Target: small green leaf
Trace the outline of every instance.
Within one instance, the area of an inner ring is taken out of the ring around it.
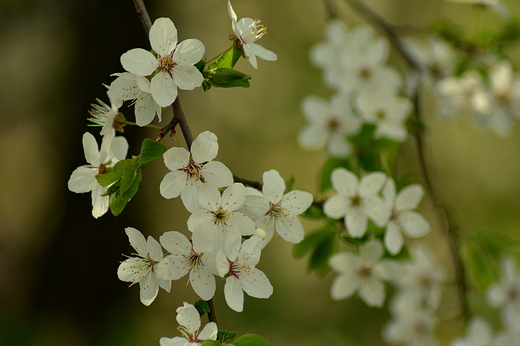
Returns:
[[[218,341],[210,340],[206,340],[201,343],[201,346],[218,346],[223,345]]]
[[[299,243],[294,245],[293,250],[293,254],[296,259],[299,259],[305,256],[311,249],[315,247],[326,239],[336,234],[336,230],[329,225],[322,227],[317,229],[311,232],[306,234],[303,240]]]
[[[230,50],[227,51],[222,54],[212,63],[208,66],[208,70],[219,68],[227,68],[232,69],[243,54],[243,50],[238,48],[235,42]]]
[[[494,264],[494,260],[477,245],[479,244],[471,243],[467,243],[463,251],[466,261],[466,265],[471,279],[476,286],[481,289],[485,289],[497,279],[497,269]]]
[[[208,81],[204,80],[202,84],[203,90],[205,91],[209,91],[207,90],[211,89],[212,86],[211,85]]]
[[[358,246],[363,244],[369,241],[370,239],[366,233],[363,237],[357,238],[352,237],[348,236],[343,236],[343,240],[347,242],[347,243],[351,245]]]
[[[516,41],[520,39],[520,21],[516,20],[514,20],[506,24],[506,26],[502,29],[501,33],[497,36],[497,40],[502,43],[510,43]]]
[[[137,168],[134,175],[131,183],[123,193],[121,188],[114,191],[114,193],[110,195],[110,201],[109,203],[111,212],[114,216],[118,216],[122,211],[133,196],[137,193],[139,185],[142,179],[142,170],[139,168]],[[127,179],[128,181],[131,179]]]
[[[218,333],[218,339],[222,342],[224,342],[230,339],[231,339],[235,338],[237,333],[233,331],[219,330]]]
[[[305,212],[301,214],[302,217],[310,219],[317,220],[325,218],[326,216],[323,211],[323,209],[322,205],[319,205],[315,203],[313,203]]]
[[[193,66],[195,67],[202,73],[206,65],[206,62],[202,60],[201,60],[196,64]]]
[[[258,335],[252,334],[247,334],[240,337],[234,341],[232,345],[237,346],[269,346],[272,344],[269,342],[264,338]]]
[[[294,176],[290,176],[292,177],[287,181],[285,182],[286,186],[286,188],[285,192],[288,192],[293,190],[293,187],[295,182],[295,178]]]
[[[251,79],[251,76],[239,71],[235,70],[231,68],[218,68],[204,71],[204,76],[210,84],[214,87],[228,88],[235,87],[246,87],[246,88],[250,86],[249,79]]]
[[[143,142],[141,148],[140,154],[137,162],[140,164],[144,164],[149,162],[163,155],[166,150],[166,148],[163,144],[159,143],[147,138]]]
[[[202,316],[206,313],[209,312],[207,313],[211,312],[211,309],[207,301],[203,300],[197,300],[194,305],[195,307],[198,311],[200,316]]]
[[[331,269],[329,263],[329,259],[337,250],[337,237],[327,237],[322,240],[314,249],[309,258],[307,271],[311,272],[313,271],[319,277],[324,277],[328,272]]]

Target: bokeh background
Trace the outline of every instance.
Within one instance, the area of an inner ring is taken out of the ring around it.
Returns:
[[[164,200],[158,193],[159,182],[167,171],[160,159],[146,165],[140,191],[119,218],[108,214],[97,220],[92,218],[90,194],[74,194],[67,190],[67,180],[74,169],[85,162],[80,138],[87,129],[88,110],[97,97],[108,103],[105,86],[113,80],[110,74],[123,71],[118,58],[123,52],[136,47],[148,48],[149,44],[131,0],[0,0],[0,345],[112,345],[158,345],[159,337],[178,335],[175,310],[183,301],[194,302],[197,298],[183,281],[174,283],[170,295],[162,290],[150,308],[139,303],[139,289],[117,280],[116,271],[123,254],[132,252],[123,228],[131,226],[156,237],[169,230],[186,231],[187,213],[178,200]],[[240,89],[181,92],[182,105],[195,135],[207,129],[219,136],[220,152],[218,158],[240,177],[259,180],[264,170],[277,169],[285,178],[296,177],[295,188],[317,192],[318,169],[326,159],[325,153],[299,150],[295,137],[304,123],[299,103],[308,94],[328,97],[333,93],[321,84],[321,72],[308,62],[309,47],[322,40],[327,14],[322,0],[235,0],[233,4],[239,17],[261,18],[269,31],[260,44],[278,54],[278,62],[260,61],[256,71],[243,59],[236,68],[252,75],[251,88]],[[291,245],[275,238],[263,253],[259,267],[268,275],[276,291],[269,300],[245,299],[245,311],[238,315],[224,304],[220,281],[215,300],[220,327],[242,334],[252,332],[262,335],[276,345],[382,345],[380,330],[389,317],[385,310],[370,309],[356,298],[335,302],[328,296],[333,273],[321,280],[307,273],[305,260],[294,260]],[[474,130],[466,118],[447,122],[436,116],[433,103],[427,103],[427,153],[437,187],[457,219],[464,235],[477,231],[502,233],[517,241],[520,228],[520,129],[518,125],[508,140]],[[156,0],[147,2],[151,18],[169,16],[179,29],[179,39],[198,38],[205,44],[207,59],[228,48],[231,29],[225,0]],[[468,6],[440,0],[372,0],[367,2],[392,23],[409,27],[423,26],[440,18],[449,18],[468,30],[493,29],[500,20],[496,14],[475,15]],[[420,209],[432,221],[433,229],[425,240],[449,273],[451,264],[430,200],[426,197]],[[413,181],[421,182],[414,142],[411,138],[403,147],[399,162],[399,173],[411,172]],[[143,137],[156,138],[156,131],[126,127],[125,136],[130,142],[130,154],[137,154]],[[472,308],[498,325],[497,312],[485,307],[482,292],[474,291],[471,296]],[[458,320],[438,324],[442,345],[461,333],[462,325]],[[340,0],[336,0],[338,13],[351,27],[364,23]],[[447,285],[440,313],[450,314],[456,306],[452,285]],[[520,12],[520,5],[513,0],[506,3],[514,14]],[[394,53],[390,62],[402,69],[402,60]],[[319,225],[306,221],[308,232]],[[518,63],[518,50],[513,48],[511,54]],[[169,121],[169,113],[163,114],[164,124]],[[127,118],[132,119],[132,111],[126,110]]]

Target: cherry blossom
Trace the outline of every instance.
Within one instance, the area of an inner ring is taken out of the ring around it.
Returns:
[[[160,187],[160,192],[163,197],[168,199],[177,197],[180,195],[183,202],[188,211],[193,212],[202,208],[198,201],[198,191],[200,186],[204,183],[209,182],[218,188],[229,186],[233,183],[233,177],[231,172],[223,163],[216,161],[212,161],[216,156],[219,148],[216,135],[208,131],[204,131],[192,142],[191,153],[182,147],[174,147],[165,152],[163,156],[164,163],[172,171],[167,173],[161,182]]]
[[[150,78],[150,93],[157,104],[162,107],[166,107],[172,104],[177,97],[178,92],[177,88],[185,90],[192,90],[201,85],[204,79],[200,71],[193,65],[199,62],[203,56],[205,49],[203,44],[198,39],[188,39],[178,44],[177,30],[173,22],[168,18],[157,18],[151,28],[149,34],[150,42],[153,52],[138,48],[130,50],[121,56],[121,64],[127,71],[137,75]]]
[[[150,86],[150,82],[147,78],[126,72],[124,73],[117,73],[113,75],[118,77],[110,84],[108,93],[110,97],[123,100],[134,100],[136,122],[138,126],[144,126],[150,124],[154,119],[156,115],[161,122],[162,107],[156,103],[152,96]]]
[[[270,51],[255,43],[259,39],[267,33],[267,28],[261,24],[260,20],[254,20],[250,18],[243,18],[237,21],[237,16],[233,9],[229,0],[228,1],[228,12],[232,22],[232,28],[238,42],[238,47],[243,50],[249,61],[254,68],[258,68],[256,56],[264,60],[271,61],[277,61],[277,55],[271,51]]]
[[[255,233],[255,224],[247,215],[236,210],[243,206],[246,195],[245,188],[241,183],[236,183],[225,189],[221,195],[220,191],[211,183],[206,183],[199,187],[198,199],[199,203],[203,209],[195,211],[188,220],[188,229],[193,232],[193,239],[197,239],[201,243],[205,243],[207,247],[211,249],[214,244],[218,244],[224,246],[235,239],[240,239],[244,235],[251,235]]]
[[[158,293],[160,287],[169,292],[171,287],[171,281],[160,278],[156,275],[157,264],[163,259],[163,253],[160,245],[153,237],[149,236],[147,241],[140,231],[129,226],[125,231],[133,248],[137,251],[136,257],[130,257],[120,264],[117,273],[120,280],[132,283],[131,285],[138,283],[140,287],[140,298],[142,303],[147,306],[151,304],[155,299]]]
[[[390,210],[378,195],[379,192],[386,180],[386,175],[380,172],[376,172],[368,174],[359,181],[357,177],[351,172],[343,168],[337,168],[332,173],[331,179],[333,187],[339,193],[327,200],[324,205],[324,212],[329,218],[338,219],[344,217],[345,226],[347,230],[352,237],[362,237],[366,231],[368,217],[372,220],[381,228],[387,220],[390,214]]]
[[[395,255],[400,252],[403,245],[402,231],[408,236],[416,238],[421,237],[428,233],[430,229],[430,224],[422,215],[415,211],[424,194],[423,188],[418,184],[410,185],[400,191],[396,197],[396,191],[394,179],[389,178],[386,183],[383,193],[384,200],[392,211],[386,228],[385,237],[385,246],[391,254]]]
[[[335,300],[339,300],[347,298],[358,292],[360,297],[368,306],[375,307],[382,307],[386,296],[383,280],[394,280],[404,273],[404,268],[396,262],[388,260],[381,260],[384,251],[380,242],[375,239],[366,243],[361,249],[358,255],[348,252],[340,252],[330,258],[329,263],[332,269],[339,274],[334,280],[331,289],[331,297]]]
[[[492,328],[489,323],[481,317],[473,317],[469,322],[467,329],[467,335],[462,338],[458,338],[451,343],[451,346],[495,346],[495,339],[493,336],[493,332]]]
[[[105,173],[119,161],[125,159],[128,149],[128,143],[124,137],[115,137],[113,130],[103,137],[101,147],[98,151],[98,145],[94,136],[88,132],[84,133],[82,141],[86,160],[88,164],[79,167],[73,171],[68,182],[68,187],[70,191],[77,193],[82,193],[91,192],[92,198],[92,214],[94,218],[98,218],[106,213],[109,207],[109,196],[103,196],[107,189],[99,184],[96,179],[96,175]]]
[[[302,111],[309,123],[301,131],[298,138],[300,145],[305,149],[317,149],[325,144],[329,155],[343,157],[348,156],[351,152],[351,146],[345,136],[357,134],[361,127],[361,120],[353,114],[351,105],[348,96],[343,94],[336,94],[329,102],[319,97],[313,96],[309,96],[304,99],[302,103]]]
[[[249,295],[256,298],[269,298],[273,292],[273,288],[270,282],[263,272],[254,267],[259,263],[262,244],[262,237],[255,235],[240,244],[240,239],[237,239],[233,245],[228,247],[225,251],[221,250],[217,253],[217,266],[219,275],[226,278],[224,293],[227,304],[232,309],[238,312],[242,312],[244,299],[243,295],[243,291]]]
[[[178,329],[183,335],[183,337],[172,337],[174,338],[162,337],[160,340],[160,346],[200,346],[202,341],[209,340],[217,340],[218,330],[216,323],[212,322],[206,324],[204,328],[199,332],[201,324],[201,319],[199,313],[195,307],[191,304],[184,302],[182,307],[176,308],[177,316],[176,318],[179,325]]]
[[[175,231],[170,231],[163,234],[159,239],[161,244],[169,253],[160,262],[157,266],[156,271],[158,277],[169,280],[177,280],[183,277],[189,273],[189,282],[197,295],[203,299],[208,300],[212,298],[215,292],[216,285],[214,275],[216,271],[214,254],[210,252],[211,248],[206,247],[204,243],[198,242],[197,239],[189,240],[182,233]]]
[[[490,306],[502,309],[502,318],[503,324],[514,330],[520,331],[520,274],[517,270],[515,262],[512,257],[506,257],[502,262],[502,275],[499,282],[491,286],[487,292],[487,300]]]
[[[285,190],[285,183],[279,173],[275,170],[271,170],[263,173],[263,182],[262,193],[258,192],[252,192],[247,197],[245,203],[244,212],[255,221],[256,226],[262,229],[266,232],[266,236],[264,240],[264,247],[272,238],[275,231],[285,240],[292,243],[299,243],[304,237],[304,231],[300,221],[297,216],[307,210],[312,203],[313,197],[310,193],[298,190],[294,190],[284,194]]]
[[[114,128],[116,117],[118,114],[122,116],[118,109],[122,106],[123,100],[113,98],[109,96],[111,105],[110,106],[98,99],[96,100],[99,104],[92,104],[92,108],[89,112],[92,117],[87,119],[93,123],[89,126],[100,126],[101,130],[100,134],[103,136],[108,135],[114,132],[116,128]]]

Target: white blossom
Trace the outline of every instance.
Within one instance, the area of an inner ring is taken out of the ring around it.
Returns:
[[[160,192],[163,197],[168,199],[180,196],[187,210],[191,212],[201,209],[198,200],[198,189],[204,183],[209,182],[219,188],[231,185],[233,182],[233,177],[231,172],[223,163],[216,161],[212,161],[216,156],[219,148],[216,135],[208,131],[204,131],[193,142],[191,148],[191,153],[187,150],[181,147],[174,147],[165,152],[163,156],[164,163],[172,171],[167,173],[161,182],[160,187]]]
[[[96,100],[99,104],[92,104],[92,108],[89,112],[92,117],[87,119],[93,123],[89,126],[100,126],[101,130],[100,134],[103,136],[111,134],[115,131],[114,127],[114,123],[116,116],[119,112],[119,108],[122,106],[123,100],[113,98],[108,95],[110,100],[111,105],[110,106],[98,99]]]
[[[150,83],[150,93],[157,104],[162,107],[167,107],[173,103],[177,97],[178,92],[177,88],[185,90],[192,90],[202,84],[204,78],[199,70],[193,65],[199,62],[203,56],[205,50],[204,45],[197,39],[188,39],[178,44],[177,30],[173,22],[168,18],[157,18],[151,28],[148,36],[154,53],[140,48],[133,49],[121,55],[121,64],[126,70],[139,76],[151,78]]]
[[[188,220],[188,229],[193,232],[193,239],[197,239],[201,243],[205,243],[207,248],[212,248],[214,244],[219,244],[224,247],[228,242],[232,242],[236,239],[240,240],[243,235],[251,235],[255,233],[255,224],[247,215],[236,210],[243,206],[246,197],[245,186],[237,182],[225,189],[221,195],[220,191],[211,183],[206,183],[199,187],[198,199],[199,203],[203,209],[195,211]]]
[[[242,18],[237,21],[238,18],[232,7],[230,1],[228,0],[228,12],[232,22],[232,29],[238,41],[238,47],[243,50],[249,61],[254,68],[257,68],[257,56],[263,60],[272,61],[277,61],[277,55],[271,51],[270,51],[255,43],[259,39],[267,33],[267,28],[261,24],[261,20],[254,20],[250,18]]]
[[[467,328],[467,335],[462,338],[458,338],[449,345],[453,346],[495,346],[495,339],[493,336],[493,331],[491,326],[486,320],[481,317],[473,317],[470,321]]]
[[[197,295],[205,300],[211,299],[214,295],[216,286],[214,274],[216,274],[215,259],[215,255],[211,252],[211,248],[207,247],[205,242],[200,242],[196,239],[188,240],[182,233],[175,231],[170,231],[164,233],[159,239],[162,246],[169,252],[160,262],[157,266],[156,271],[158,277],[169,280],[177,280],[183,277],[189,273],[189,282]]]
[[[347,230],[352,237],[362,237],[366,231],[368,217],[372,220],[381,228],[387,220],[390,214],[390,210],[388,207],[378,195],[386,179],[385,174],[380,172],[371,173],[362,178],[361,181],[351,172],[343,168],[337,168],[332,173],[331,179],[333,187],[338,192],[326,201],[323,209],[325,214],[329,217],[334,219],[345,218],[345,226]]]
[[[492,307],[502,309],[502,320],[505,326],[514,330],[520,331],[520,274],[517,270],[515,262],[512,257],[506,257],[502,262],[502,275],[499,282],[491,286],[487,292],[487,298],[488,304]]]
[[[348,95],[341,94],[337,94],[331,98],[330,102],[322,98],[315,96],[309,96],[304,99],[302,103],[302,111],[308,123],[301,131],[298,138],[300,146],[306,149],[316,149],[326,145],[327,151],[330,155],[344,157],[348,156],[351,152],[351,146],[347,139],[347,135],[353,135],[359,132],[361,125],[361,120],[353,114]]]
[[[200,315],[196,308],[191,304],[184,302],[182,307],[176,308],[177,316],[176,318],[179,325],[178,329],[183,336],[174,338],[162,337],[160,340],[160,346],[200,346],[203,341],[208,340],[217,340],[218,328],[215,322],[211,322],[205,325],[205,327],[199,332],[201,321]]]
[[[384,250],[380,242],[376,240],[371,240],[361,247],[358,256],[349,252],[340,252],[330,258],[329,263],[332,269],[339,274],[334,280],[331,289],[331,297],[335,300],[339,300],[347,298],[358,292],[360,297],[368,306],[375,307],[382,307],[386,296],[383,280],[394,280],[404,273],[404,268],[396,262],[388,260],[381,260]]]
[[[135,109],[136,124],[141,127],[150,124],[157,115],[160,122],[161,120],[162,107],[156,103],[152,96],[150,86],[150,82],[147,78],[126,72],[124,73],[117,73],[113,75],[118,77],[110,84],[108,93],[110,97],[123,100],[133,100]]]
[[[224,289],[224,293],[227,304],[232,309],[238,312],[242,312],[244,303],[243,291],[252,297],[265,299],[270,297],[273,292],[273,288],[270,282],[263,272],[254,267],[259,263],[262,246],[262,237],[255,235],[241,243],[239,238],[231,246],[227,247],[225,251],[221,250],[217,253],[217,266],[220,276],[226,277],[226,281]]]
[[[131,285],[138,283],[140,287],[140,298],[142,303],[147,306],[151,304],[155,299],[158,293],[160,287],[169,292],[171,287],[171,281],[160,278],[156,275],[156,269],[157,265],[163,258],[163,253],[160,245],[153,237],[149,236],[147,241],[140,231],[129,226],[125,231],[133,248],[137,251],[136,257],[130,257],[120,264],[117,273],[120,280],[133,283]]]
[[[87,132],[83,136],[82,140],[86,160],[88,164],[79,167],[73,171],[68,182],[68,187],[70,191],[77,193],[82,193],[91,192],[92,200],[92,215],[96,218],[98,218],[106,213],[109,207],[109,196],[102,196],[108,189],[100,185],[96,179],[96,175],[105,173],[119,161],[125,159],[128,149],[128,143],[124,137],[115,137],[115,133],[111,132],[103,137],[101,147],[98,151],[98,145],[94,136]]]
[[[376,129],[374,134],[376,138],[385,137],[389,139],[401,142],[405,141],[407,137],[407,131],[405,123],[413,107],[411,101],[406,98],[397,96],[397,90],[391,86],[387,88],[380,88],[371,92],[362,92],[357,99],[357,104],[361,113],[362,117],[364,121],[375,125]]]
[[[262,229],[266,232],[266,236],[264,240],[264,247],[272,238],[275,231],[285,240],[292,243],[299,243],[304,237],[304,231],[301,223],[297,216],[307,210],[312,203],[313,195],[305,191],[295,190],[285,193],[285,183],[279,173],[275,170],[271,170],[263,173],[263,182],[262,193],[257,191],[247,196],[243,211],[255,221],[256,226]]]
[[[403,245],[403,241],[402,232],[408,236],[414,238],[421,237],[428,233],[430,229],[430,224],[422,215],[415,211],[424,194],[423,188],[418,184],[413,184],[408,186],[401,190],[396,197],[396,189],[394,180],[390,177],[386,183],[383,193],[383,197],[391,211],[390,217],[386,229],[384,241],[386,247],[390,253],[394,255],[400,252]]]

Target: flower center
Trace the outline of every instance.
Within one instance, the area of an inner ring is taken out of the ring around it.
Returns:
[[[254,42],[259,39],[266,34],[267,34],[267,29],[264,25],[260,24],[262,20],[255,19],[253,23],[240,35],[239,39],[243,45],[247,45]]]
[[[269,209],[266,214],[267,215],[272,217],[277,218],[284,216],[288,216],[289,214],[289,212],[288,214],[282,206],[281,208],[281,203],[277,203],[269,202]]]
[[[358,270],[358,276],[365,279],[366,278],[370,278],[372,275],[372,268],[366,265],[362,267]]]
[[[204,254],[194,253],[196,252],[192,251],[189,256],[188,258],[190,269],[190,270],[195,267],[199,267],[203,266],[203,264],[201,260],[201,256]]]
[[[174,67],[176,64],[171,57],[172,56],[168,56],[160,57],[160,55],[158,59],[159,63],[159,67],[162,72],[166,72],[172,75]]]
[[[363,201],[361,197],[360,196],[356,194],[350,198],[351,207],[356,208],[361,206]]]
[[[238,277],[240,273],[244,270],[246,271],[251,269],[246,265],[241,265],[238,260],[233,261],[229,263],[229,270],[228,275]]]
[[[193,332],[188,329],[187,327],[183,326],[178,326],[177,328],[179,331],[183,336],[185,338],[191,343],[191,342],[195,342],[199,341],[198,338],[197,332]]]
[[[148,256],[145,259],[137,254],[131,254],[139,257],[132,257],[136,260],[136,264],[130,267],[131,271],[133,274],[132,278],[129,281],[133,282],[129,285],[131,286],[141,281],[148,273],[153,271],[153,267],[157,262],[153,260]]]
[[[204,179],[200,173],[202,169],[200,165],[195,162],[190,162],[188,165],[180,169],[181,170],[185,172],[188,176],[188,178],[195,178],[196,180],[200,180],[204,183]]]
[[[328,128],[330,132],[335,132],[340,129],[341,124],[337,118],[333,117],[334,118],[330,118],[327,124],[327,128]]]
[[[223,210],[220,206],[217,211],[211,211],[211,212],[213,215],[213,220],[214,224],[220,224],[218,223],[225,224],[226,224],[227,219],[229,219],[229,215],[226,210]]]
[[[372,76],[372,72],[368,67],[364,67],[359,73],[359,77],[364,80],[369,80]]]
[[[375,115],[377,119],[381,121],[385,120],[386,116],[386,112],[383,110],[378,110]]]

